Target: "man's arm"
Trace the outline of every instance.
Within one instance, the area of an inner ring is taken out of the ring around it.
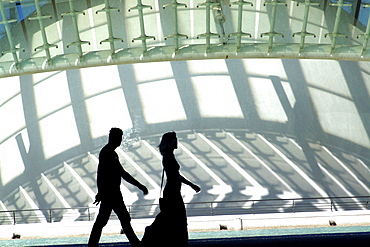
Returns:
[[[133,177],[127,172],[124,170],[122,166],[121,174],[122,178],[129,183],[136,186],[137,187],[141,190],[143,191],[144,195],[147,195],[148,193],[148,189],[142,184]]]

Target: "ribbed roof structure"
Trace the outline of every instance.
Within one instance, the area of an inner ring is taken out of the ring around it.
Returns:
[[[47,71],[105,65],[160,61],[227,58],[295,58],[358,60],[368,61],[370,57],[368,49],[368,41],[370,33],[368,24],[369,4],[358,1],[351,2],[339,1],[269,1],[257,0],[249,2],[243,0],[232,2],[225,0],[208,0],[204,2],[191,0],[178,1],[128,0],[124,1],[112,0],[89,0],[85,1],[63,0],[32,0],[14,1],[5,0],[0,3],[2,35],[0,46],[2,53],[0,60],[0,77]]]

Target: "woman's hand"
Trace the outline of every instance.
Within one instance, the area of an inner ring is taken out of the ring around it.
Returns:
[[[181,175],[180,176],[181,182],[189,186],[198,193],[199,191],[200,193],[201,189],[198,185],[194,184],[185,178]]]
[[[198,185],[192,184],[191,186],[197,193],[201,191],[201,189]]]

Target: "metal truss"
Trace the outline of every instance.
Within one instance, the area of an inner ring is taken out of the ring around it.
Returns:
[[[360,23],[345,8],[351,8],[351,4],[346,3],[342,0],[331,2],[324,1],[316,2],[309,0],[299,1],[261,0],[228,2],[228,0],[207,0],[203,3],[192,0],[184,0],[182,4],[176,0],[162,6],[155,0],[144,0],[149,4],[144,4],[142,0],[129,0],[125,1],[111,0],[1,0],[0,5],[1,18],[0,23],[0,77],[104,65],[162,61],[202,59],[263,58],[328,59],[370,61],[368,42],[370,35],[370,17],[367,26]],[[369,8],[370,4],[363,4],[361,8]]]

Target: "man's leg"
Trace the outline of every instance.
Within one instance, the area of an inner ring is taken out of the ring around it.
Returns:
[[[123,230],[127,238],[132,246],[135,247],[140,246],[140,241],[137,236],[133,230],[133,229],[130,222],[131,218],[123,201],[124,200],[117,202],[116,206],[115,204],[113,208],[113,209],[120,221]]]
[[[112,204],[108,202],[101,202],[101,203],[98,215],[92,229],[89,240],[88,245],[90,247],[94,247],[98,246],[98,245],[101,235],[103,227],[106,225],[109,219],[112,209]]]

